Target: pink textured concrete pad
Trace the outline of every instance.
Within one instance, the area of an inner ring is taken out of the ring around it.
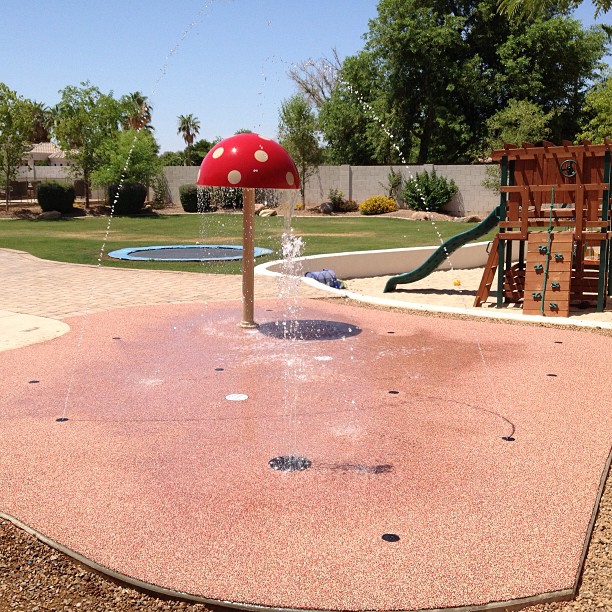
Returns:
[[[576,331],[422,317],[319,302],[301,302],[287,315],[282,301],[257,302],[258,332],[239,329],[239,302],[122,309],[69,320],[72,332],[45,343],[0,354],[2,393],[0,412],[0,509],[60,543],[115,571],[159,586],[212,599],[268,606],[338,610],[419,609],[477,605],[573,588],[611,439],[609,338]],[[268,467],[271,458],[289,455],[305,457],[313,463],[305,471],[281,472]],[[233,393],[248,396],[237,402],[225,399]],[[386,542],[382,534],[396,534],[400,541]]]

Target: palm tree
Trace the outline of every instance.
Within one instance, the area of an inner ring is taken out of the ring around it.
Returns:
[[[42,102],[32,101],[30,104],[33,124],[29,139],[31,143],[50,142],[50,132],[52,128],[54,120],[54,115],[52,110]]]
[[[151,125],[152,113],[153,108],[149,103],[146,97],[141,92],[137,91],[123,97],[121,101],[124,107],[123,126],[126,129],[140,130],[145,129],[150,131],[154,129]]]
[[[199,132],[200,128],[200,124],[199,119],[191,114],[186,115],[178,115],[178,127],[177,134],[181,134],[187,146],[186,153],[186,160],[185,165],[190,166],[190,148]]]

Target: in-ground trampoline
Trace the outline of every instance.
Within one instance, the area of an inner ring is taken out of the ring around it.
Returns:
[[[160,245],[162,246],[128,247],[110,252],[109,257],[116,259],[139,261],[217,261],[242,260],[243,247],[232,245]],[[255,247],[254,252],[255,257],[270,254],[274,251],[265,248]]]

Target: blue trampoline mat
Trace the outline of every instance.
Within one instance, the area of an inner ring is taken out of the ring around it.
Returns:
[[[112,251],[108,255],[109,257],[122,260],[145,261],[215,261],[242,260],[243,246],[221,245],[161,245],[163,246],[131,247]],[[254,257],[271,254],[272,250],[258,247],[254,247]]]

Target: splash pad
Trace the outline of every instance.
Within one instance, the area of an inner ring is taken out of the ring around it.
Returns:
[[[0,492],[2,510],[114,575],[149,589],[232,606],[333,610],[418,610],[506,602],[545,593],[552,597],[568,597],[574,586],[612,430],[605,406],[581,404],[577,378],[588,377],[594,394],[606,393],[606,366],[580,356],[605,349],[607,338],[590,335],[588,350],[581,333],[548,328],[516,328],[501,324],[477,323],[491,358],[490,371],[484,371],[473,338],[474,321],[442,321],[312,300],[302,303],[299,321],[286,320],[284,300],[259,300],[256,312],[260,330],[238,329],[239,301],[123,309],[92,314],[82,341],[89,350],[78,365],[68,419],[57,423],[57,407],[65,400],[64,365],[71,357],[81,318],[68,320],[73,331],[55,340],[0,355],[0,370],[8,394],[1,440],[4,486]],[[492,409],[487,378],[492,375],[511,384],[510,372],[521,372],[521,384],[502,388],[513,401],[498,413]],[[288,456],[307,458],[308,469],[285,471],[270,466],[271,459]],[[294,356],[289,403],[283,378],[288,348]],[[241,394],[243,401],[230,401],[231,394]],[[551,392],[560,399],[546,403]],[[280,333],[287,326],[298,334]]]

